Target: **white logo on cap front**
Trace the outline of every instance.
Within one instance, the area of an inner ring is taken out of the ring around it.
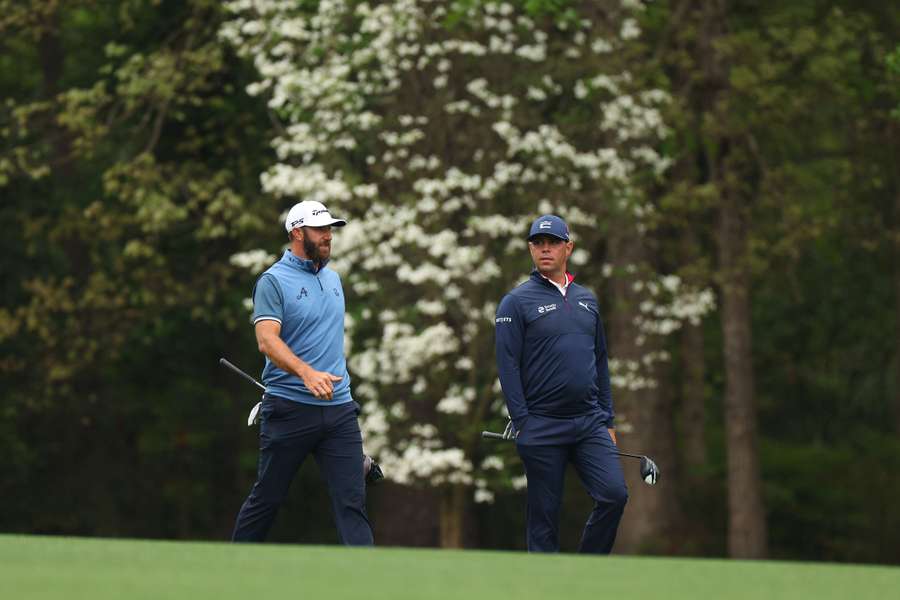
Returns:
[[[539,228],[540,229],[544,229],[551,228],[553,224],[549,221],[544,221],[540,223]]]

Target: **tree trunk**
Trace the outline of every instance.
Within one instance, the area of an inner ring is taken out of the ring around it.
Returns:
[[[900,190],[895,195],[893,236],[894,242],[894,269],[895,291],[896,325],[896,331],[895,340],[900,340]],[[900,435],[900,343],[896,344],[895,363],[895,380],[894,401],[895,431]]]
[[[683,441],[684,456],[686,471],[693,474],[697,473],[703,468],[707,461],[705,433],[705,371],[703,333],[700,325],[684,324],[681,340],[681,365],[683,372],[681,423],[681,434]]]
[[[699,473],[706,464],[707,458],[705,434],[705,364],[703,331],[701,326],[684,323],[680,338],[682,379],[682,398],[680,416],[680,434],[683,441],[683,456],[685,464],[685,472],[692,475]],[[684,264],[692,264],[699,254],[697,236],[689,230],[684,233],[680,255]]]
[[[368,511],[372,521],[374,538],[379,546],[433,547],[440,545],[441,519],[434,516],[441,513],[441,491],[430,487],[422,488],[397,484],[390,481],[390,473],[388,479],[373,492],[367,494]]]
[[[638,468],[630,462],[623,463],[629,498],[618,534],[615,550],[620,553],[633,553],[641,551],[672,552],[671,520],[675,512],[676,495],[673,480],[664,476],[674,470],[674,436],[670,408],[666,395],[661,394],[660,381],[655,388],[634,390],[613,389],[613,398],[619,427],[617,436],[620,447],[631,452],[646,454],[654,458],[664,475],[656,488],[651,490],[641,481]],[[634,328],[641,296],[633,287],[635,277],[623,274],[627,265],[645,265],[649,252],[645,242],[637,232],[626,223],[610,227],[611,235],[608,243],[609,259],[617,273],[612,282],[613,307],[603,315],[607,320],[609,357],[620,362],[635,361],[639,363],[644,356],[659,349],[659,340],[649,336],[643,345],[638,344],[639,332]],[[651,369],[649,373],[642,369],[642,376],[658,379],[662,369]]]
[[[723,333],[726,382],[725,395],[725,409],[727,444],[728,492],[728,555],[735,558],[763,558],[767,552],[767,536],[760,475],[752,362],[748,264],[746,255],[747,239],[746,228],[738,201],[730,191],[723,190],[718,227],[718,252],[721,277],[721,316]]]
[[[463,548],[464,517],[466,506],[466,487],[459,485],[454,485],[442,494],[440,504],[440,547],[445,548]]]

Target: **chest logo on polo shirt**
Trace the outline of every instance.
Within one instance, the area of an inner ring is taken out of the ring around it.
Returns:
[[[539,305],[537,309],[538,313],[543,314],[543,313],[553,311],[557,309],[557,304],[550,304],[548,305],[544,305],[540,306]]]
[[[299,293],[296,297],[297,301],[303,298],[308,296],[308,293],[304,286],[302,287]]]

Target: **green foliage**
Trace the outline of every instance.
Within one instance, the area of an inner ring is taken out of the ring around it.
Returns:
[[[888,80],[893,84],[894,96],[898,98],[898,102],[900,102],[900,45],[892,53],[887,56],[885,60],[888,70],[890,79]],[[894,118],[900,119],[900,103],[898,103],[891,113]]]
[[[125,3],[35,3],[27,9],[10,8],[0,25],[21,72],[38,74],[36,80],[0,77],[7,100],[0,112],[0,187],[9,200],[0,213],[10,251],[2,257],[5,291],[0,306],[0,378],[6,391],[0,422],[0,451],[15,461],[0,471],[4,489],[18,490],[4,502],[3,529],[181,537],[224,528],[221,516],[234,512],[245,484],[234,479],[225,459],[221,473],[205,467],[240,452],[237,429],[246,407],[226,402],[215,360],[225,350],[237,359],[253,348],[242,300],[249,293],[252,277],[228,263],[229,256],[254,241],[274,215],[260,196],[256,179],[265,155],[265,111],[239,93],[245,68],[226,52],[216,38],[221,10],[216,2],[162,3],[133,1]],[[212,512],[206,510],[224,489],[231,502]],[[79,513],[55,501],[60,497],[79,498]],[[224,432],[215,424],[225,421],[235,425]],[[178,517],[162,526],[170,509]]]
[[[255,392],[220,372],[215,359],[224,354],[252,373],[262,366],[242,302],[249,294],[253,276],[229,263],[234,252],[262,246],[274,252],[283,244],[276,203],[259,194],[259,176],[272,162],[270,120],[262,103],[243,94],[253,66],[237,60],[216,35],[223,11],[215,0],[0,1],[0,229],[0,387],[0,531],[225,539],[255,469],[255,432],[241,425]],[[704,286],[718,280],[714,217],[723,193],[714,171],[722,167],[745,198],[753,279],[753,337],[765,494],[773,556],[801,560],[900,562],[896,498],[900,491],[900,452],[891,423],[898,357],[896,282],[887,276],[896,262],[897,121],[900,117],[900,50],[889,36],[900,15],[891,3],[770,2],[729,4],[727,36],[705,48],[699,16],[674,1],[651,3],[639,20],[648,38],[635,53],[573,61],[552,55],[547,72],[566,81],[614,64],[635,72],[635,89],[649,82],[670,91],[675,98],[665,117],[673,136],[658,149],[676,161],[663,182],[652,182],[656,214],[650,224],[658,268]],[[715,318],[704,322],[709,463],[692,472],[673,457],[656,457],[679,476],[678,495],[688,514],[678,551],[705,555],[724,553],[726,456],[722,423],[722,338]],[[334,542],[324,494],[312,467],[297,481],[279,540]],[[552,122],[587,149],[600,143],[586,133],[600,118],[607,91],[595,88],[583,102],[563,96],[545,113],[527,113],[529,124]],[[482,526],[476,542],[506,548],[522,546],[521,496],[499,492],[499,505],[478,508]],[[600,5],[566,0],[516,0],[535,21],[563,27],[574,9]],[[436,148],[476,148],[485,132],[445,117],[429,138]],[[447,15],[448,26],[465,27],[468,13],[490,5],[486,0],[458,0]],[[361,303],[352,304],[357,348],[376,343],[379,330],[360,318]],[[394,117],[418,109],[424,100],[405,86],[392,107]],[[563,534],[574,541],[586,506],[568,504]],[[544,74],[524,70],[506,74],[510,90]],[[491,340],[478,338],[472,350],[480,364],[491,359]],[[497,75],[498,65],[473,58],[464,70]],[[705,78],[712,59],[724,64],[719,84]],[[677,384],[683,358],[676,350],[670,381]],[[466,295],[483,300],[499,292],[472,287]],[[378,289],[379,301],[395,302],[397,291]],[[602,254],[602,231],[586,233]],[[453,431],[465,439],[482,423]],[[508,240],[499,238],[491,251],[500,256]],[[584,269],[597,282],[600,263]]]
[[[830,561],[841,560],[892,563],[900,561],[900,516],[892,507],[900,490],[900,480],[896,477],[900,464],[900,445],[895,436],[875,434],[860,428],[844,430],[845,438],[827,443],[769,443],[764,446],[762,455],[765,477],[766,494],[775,558],[800,560],[811,556]]]
[[[857,484],[846,479],[813,490],[809,480],[784,474],[804,467],[828,480],[849,456],[850,438],[887,436],[892,427],[893,372],[898,347],[895,334],[897,318],[895,282],[886,276],[893,262],[889,208],[898,192],[896,180],[896,139],[887,112],[897,105],[881,60],[893,50],[882,33],[896,20],[898,12],[814,2],[730,4],[721,28],[709,27],[709,11],[687,2],[668,2],[652,7],[641,21],[661,47],[658,53],[677,96],[666,121],[675,125],[671,152],[676,161],[662,194],[661,244],[680,272],[693,281],[714,281],[722,275],[716,268],[715,240],[716,211],[726,193],[738,194],[749,237],[747,264],[753,274],[752,304],[753,350],[771,550],[776,556],[895,562],[880,533],[859,526],[869,510]],[[701,485],[684,497],[698,531],[709,530],[709,516],[726,498],[718,483],[726,473],[724,465],[704,474]],[[706,358],[713,402],[709,411],[720,420],[719,400],[724,392],[717,336],[706,335],[715,352]],[[802,495],[809,521],[792,523],[801,507],[791,499]],[[898,459],[894,446],[871,442],[884,451],[887,465]],[[710,453],[720,452],[719,430],[713,428]],[[886,473],[881,484],[894,490],[899,478]],[[771,448],[777,446],[797,462],[790,466]],[[711,526],[722,534],[727,519],[715,518]],[[684,231],[691,233],[692,251],[685,255]]]

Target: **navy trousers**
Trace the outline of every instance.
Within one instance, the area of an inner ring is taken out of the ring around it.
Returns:
[[[530,414],[516,440],[517,450],[524,464],[527,478],[527,544],[529,552],[559,552],[559,519],[566,467],[569,462],[573,464],[587,492],[594,501],[593,509],[587,520],[579,547],[579,552],[609,554],[613,546],[617,530],[628,496],[620,461],[608,432],[598,415],[588,415],[571,418],[551,418]]]
[[[365,508],[365,489],[362,440],[357,418],[358,405],[353,402],[324,407],[304,404],[265,394],[260,412],[260,449],[257,480],[237,517],[232,539],[237,542],[259,542],[264,541],[287,494],[292,481],[308,454],[312,452],[325,479],[331,499],[333,514],[341,544],[350,545],[373,545],[373,536]]]

